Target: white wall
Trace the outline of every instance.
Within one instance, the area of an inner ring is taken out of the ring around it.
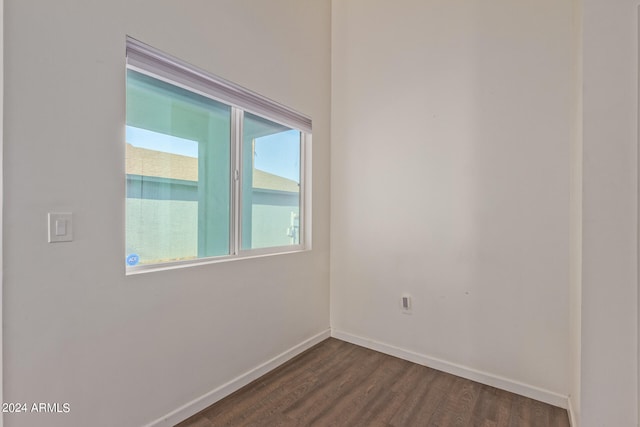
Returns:
[[[329,328],[329,185],[330,1],[273,0],[268,2],[233,0],[176,2],[168,0],[118,0],[91,2],[71,0],[7,0],[5,7],[5,45],[4,244],[4,389],[6,402],[70,402],[70,415],[8,415],[6,426],[137,426],[151,422]],[[314,123],[313,206],[314,246],[311,252],[124,277],[124,200],[125,38],[126,34],[312,116]],[[74,243],[48,244],[46,238],[46,212],[70,210],[74,213]]]
[[[583,0],[583,71],[584,75],[583,114],[583,250],[582,275],[581,389],[580,418],[582,427],[601,426],[638,426],[638,383],[637,204],[638,186],[637,182],[638,52],[638,0]]]
[[[3,167],[3,140],[4,111],[3,113],[4,99],[4,0],[0,0],[0,207],[4,204],[3,191],[3,173],[1,172]],[[3,387],[3,319],[3,308],[4,304],[3,291],[3,255],[4,245],[2,235],[2,229],[0,226],[0,402],[4,402]],[[0,427],[4,427],[4,414],[0,414]],[[3,223],[3,213],[4,209],[0,208],[0,225]]]
[[[573,59],[574,67],[573,97],[575,101],[574,110],[573,134],[571,143],[570,178],[570,279],[569,283],[570,301],[569,312],[570,342],[570,382],[568,402],[571,425],[575,427],[579,426],[580,405],[581,369],[582,274],[582,204],[583,146],[582,123],[583,119],[582,102],[583,83],[582,50],[582,0],[573,0],[574,13],[573,24],[573,38],[574,50]]]
[[[337,0],[333,1],[332,100],[331,319],[337,335],[362,342],[375,341],[374,346],[441,362],[441,366],[453,368],[564,405],[569,391],[569,227],[570,149],[574,119],[573,5],[570,0],[400,1]],[[405,292],[413,296],[413,315],[401,314],[399,298]]]

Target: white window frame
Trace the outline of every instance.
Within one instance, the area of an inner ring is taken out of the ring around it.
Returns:
[[[165,82],[225,104],[231,107],[231,146],[230,171],[231,198],[229,254],[188,260],[145,265],[125,266],[127,275],[242,259],[263,256],[267,256],[311,250],[311,163],[312,119],[307,116],[243,87],[196,67],[132,38],[127,35],[126,46],[126,68]],[[301,135],[300,148],[299,244],[252,249],[241,249],[242,237],[242,142],[244,111],[299,131]]]

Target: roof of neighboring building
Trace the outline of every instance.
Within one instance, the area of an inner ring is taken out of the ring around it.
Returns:
[[[273,174],[257,169],[253,169],[253,188],[257,188],[280,191],[293,192],[299,192],[299,184],[295,181]]]
[[[128,143],[126,145],[126,173],[128,174],[194,181],[198,181],[198,162],[197,158],[179,155],[147,149],[135,147]]]
[[[128,143],[126,145],[126,174],[139,175],[193,181],[198,181],[198,159],[196,158],[135,147]],[[295,181],[254,168],[253,175],[253,188],[290,192],[299,192],[299,184]]]

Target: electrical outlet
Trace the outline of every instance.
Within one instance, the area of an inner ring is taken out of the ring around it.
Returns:
[[[406,313],[410,313],[412,308],[412,304],[411,297],[410,295],[403,295],[401,298],[401,307],[402,311]]]

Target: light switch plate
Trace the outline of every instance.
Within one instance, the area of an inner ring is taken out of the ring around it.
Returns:
[[[69,242],[73,240],[73,234],[72,213],[48,213],[48,243],[65,242]]]

